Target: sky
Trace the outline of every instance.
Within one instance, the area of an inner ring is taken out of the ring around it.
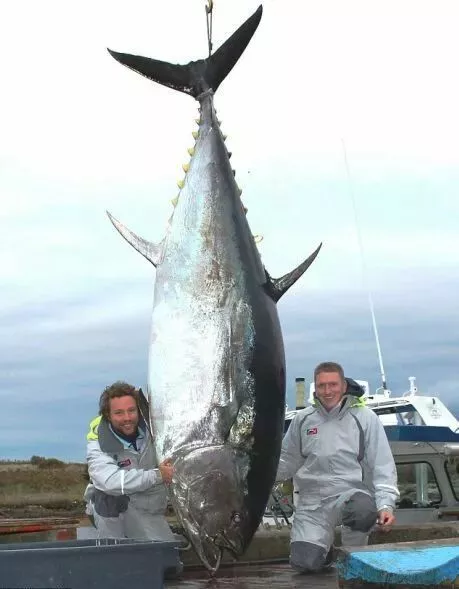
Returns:
[[[437,394],[459,416],[459,318],[457,309],[459,246],[459,89],[456,78],[459,39],[456,26],[459,8],[456,1],[330,0],[266,0],[261,24],[239,62],[218,90],[215,101],[253,233],[264,236],[258,250],[271,276],[283,276],[323,242],[323,247],[315,263],[278,304],[286,352],[289,407],[294,405],[294,380],[301,375],[309,382],[316,363],[328,359],[342,363],[348,376],[369,381],[372,391],[382,383],[367,293],[373,298],[388,386],[396,395],[406,391],[413,375],[422,394]],[[119,379],[145,387],[155,269],[123,241],[105,216],[108,209],[140,236],[158,242],[163,236],[196,123],[197,103],[190,97],[152,83],[117,63],[105,48],[181,63],[207,56],[204,1],[88,0],[18,0],[0,4],[0,399],[2,404],[0,458],[27,458],[34,454],[78,461],[85,460],[85,435],[103,387]],[[257,0],[214,0],[213,39],[215,49],[258,7]]]

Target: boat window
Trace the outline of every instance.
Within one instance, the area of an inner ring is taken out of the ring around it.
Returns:
[[[459,456],[451,456],[445,463],[445,468],[456,500],[459,500]]]
[[[397,463],[398,485],[400,493],[400,498],[397,504],[397,509],[412,508],[422,508],[431,507],[440,503],[442,498],[440,490],[431,465],[426,462],[420,462],[416,463]]]

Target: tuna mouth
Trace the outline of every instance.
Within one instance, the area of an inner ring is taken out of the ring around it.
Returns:
[[[202,563],[212,576],[214,576],[218,570],[220,565],[223,553],[223,548],[215,544],[210,538],[202,539],[198,538],[192,543]]]
[[[232,553],[235,557],[239,557],[243,554],[244,550],[242,539],[238,538],[229,538],[227,534],[223,531],[218,533],[215,537],[214,541],[215,545],[222,549],[226,549]]]
[[[191,544],[200,561],[209,572],[211,576],[215,575],[220,565],[223,553],[223,547],[217,545],[212,537],[205,534],[201,535],[197,526],[188,519],[184,517],[178,511],[178,518],[185,532],[185,535]]]
[[[209,572],[211,576],[214,576],[217,572],[219,568],[221,562],[223,551],[222,549],[219,549],[216,560],[215,560],[213,565],[211,565],[209,561],[206,558],[201,556],[202,563],[203,563],[206,568]]]

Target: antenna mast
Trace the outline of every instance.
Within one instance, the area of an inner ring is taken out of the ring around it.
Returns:
[[[363,279],[367,292],[376,344],[379,363],[383,389],[387,390],[386,376],[383,361],[374,307],[371,291],[369,287],[367,272],[364,254],[363,242],[359,226],[357,210],[350,172],[348,162],[345,144],[344,140],[342,140],[345,164],[347,174],[349,190],[352,202],[354,214],[357,236],[359,247],[361,260]]]

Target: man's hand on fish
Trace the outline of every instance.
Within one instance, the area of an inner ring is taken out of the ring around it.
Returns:
[[[160,464],[158,468],[159,468],[162,478],[162,479],[165,484],[169,484],[172,482],[172,478],[174,473],[174,468],[172,464],[171,460],[167,459]]]

